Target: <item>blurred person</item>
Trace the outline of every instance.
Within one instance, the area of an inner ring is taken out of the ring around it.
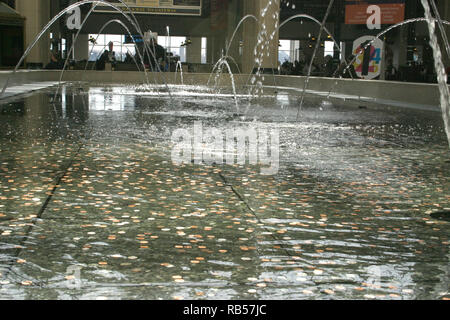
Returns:
[[[51,53],[50,57],[50,61],[45,67],[45,69],[53,70],[58,69],[62,69],[62,61],[60,56],[57,50],[52,50]]]

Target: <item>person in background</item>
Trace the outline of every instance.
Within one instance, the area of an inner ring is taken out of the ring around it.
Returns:
[[[317,75],[318,72],[320,72],[320,68],[313,62],[311,66],[311,71],[310,68],[309,70],[311,61],[310,61],[306,63],[305,64],[303,68],[303,75],[306,76],[307,76],[310,70],[311,74],[311,76]]]
[[[109,59],[109,51],[107,50],[105,50],[101,56],[97,59],[96,64],[96,70],[102,71],[100,70],[105,70],[105,65],[106,63]]]
[[[109,62],[114,66],[116,63],[116,55],[114,51],[114,46],[113,42],[109,42],[108,47],[109,47],[108,58],[108,62]]]
[[[293,64],[288,61],[286,58],[284,62],[281,66],[281,74],[286,75],[291,75],[293,70]]]
[[[97,59],[96,64],[96,70],[105,70],[105,67],[106,63],[111,63],[113,67],[115,66],[116,62],[115,52],[113,50],[113,44],[111,41],[108,45],[109,50],[105,50],[101,56]]]
[[[131,53],[127,52],[126,55],[124,62],[127,63],[131,64],[132,62],[133,64],[133,57],[129,54]]]
[[[58,69],[62,69],[62,62],[60,56],[56,50],[52,50],[51,52],[50,61],[46,66],[45,69],[53,70]]]

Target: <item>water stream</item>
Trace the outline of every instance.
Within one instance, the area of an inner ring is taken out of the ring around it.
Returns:
[[[433,53],[436,72],[439,86],[440,96],[441,108],[449,145],[450,147],[450,95],[449,88],[447,84],[447,76],[446,72],[445,67],[442,60],[442,55],[438,41],[436,33],[435,25],[436,21],[432,16],[429,4],[427,0],[420,0],[423,6],[425,11],[425,17],[427,20],[430,37],[430,45],[433,49]],[[448,41],[445,45],[448,47]]]

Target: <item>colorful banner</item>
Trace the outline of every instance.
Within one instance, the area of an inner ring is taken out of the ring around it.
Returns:
[[[367,8],[371,5],[376,5],[380,7],[381,11],[381,24],[395,24],[405,20],[405,0],[346,0],[346,8],[345,24],[366,24],[370,14],[367,13]]]
[[[384,50],[384,43],[380,39],[376,39],[372,36],[363,36],[354,41],[353,48],[353,53],[356,57],[355,61],[353,65],[356,73],[359,78],[364,79],[373,79],[381,75],[381,65],[383,60]]]
[[[140,14],[176,15],[189,15],[200,16],[202,13],[202,0],[123,0],[129,7],[133,13]],[[100,5],[96,7],[95,12],[118,12],[113,8],[108,6]],[[111,0],[110,2],[123,9],[123,10],[127,10],[127,8],[117,0]]]

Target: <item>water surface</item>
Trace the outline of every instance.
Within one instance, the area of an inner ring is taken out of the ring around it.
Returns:
[[[54,88],[42,91],[0,105],[0,298],[5,299],[438,299],[449,296],[449,222],[432,218],[429,214],[450,209],[449,153],[440,112],[402,109],[387,112],[379,108],[360,108],[343,103],[332,104],[315,99],[306,101],[299,123],[294,122],[301,96],[278,90],[252,102],[242,92],[237,110],[232,96],[225,90],[216,97],[205,88],[179,87],[173,89],[173,100],[164,92],[155,93],[122,86],[81,87],[68,85],[56,104],[50,104]],[[192,130],[196,121],[224,132],[228,129],[254,127],[280,131],[280,167],[277,175],[262,176],[259,165],[210,165],[190,163],[176,166],[172,161],[172,133],[178,129]]]

